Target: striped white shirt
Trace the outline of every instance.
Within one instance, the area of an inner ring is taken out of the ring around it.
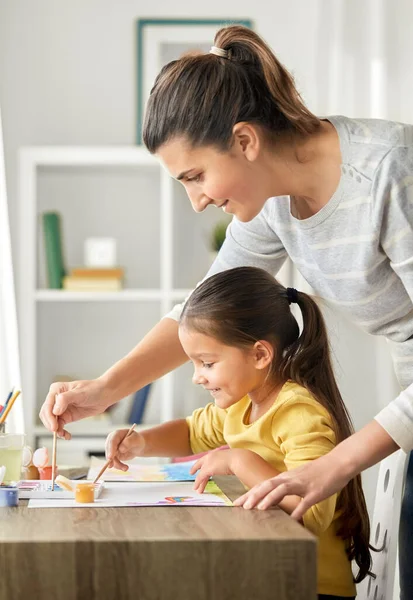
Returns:
[[[226,240],[208,275],[236,266],[249,265],[261,267],[275,275],[288,255],[318,296],[336,305],[348,318],[370,334],[385,336],[389,341],[397,377],[404,391],[375,417],[400,447],[407,451],[413,449],[413,332],[413,126],[380,120],[356,119],[336,116],[327,118],[338,131],[342,157],[342,173],[338,187],[329,202],[318,212],[309,218],[300,220],[291,215],[289,196],[269,198],[260,214],[249,223],[241,223],[235,217],[227,230]],[[166,316],[178,319],[181,309],[180,304]]]

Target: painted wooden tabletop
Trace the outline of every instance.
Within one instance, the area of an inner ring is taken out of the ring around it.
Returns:
[[[28,509],[27,502],[21,501],[19,508],[0,508],[0,600],[26,600],[33,598],[60,600],[129,599],[158,600],[230,600],[242,598],[258,600],[314,600],[316,596],[316,539],[281,510],[251,511],[233,507],[161,507]],[[217,482],[232,501],[245,490],[234,477],[217,478]]]

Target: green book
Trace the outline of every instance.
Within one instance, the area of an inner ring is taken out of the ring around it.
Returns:
[[[43,220],[43,227],[46,258],[46,269],[49,289],[62,289],[62,282],[65,272],[63,261],[60,215],[55,212],[47,212],[42,214]]]

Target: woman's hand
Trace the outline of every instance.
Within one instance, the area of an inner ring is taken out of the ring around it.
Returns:
[[[264,510],[275,504],[279,504],[286,495],[297,495],[303,499],[290,515],[299,521],[307,510],[315,504],[342,490],[349,481],[359,473],[384,459],[399,448],[395,442],[377,421],[373,420],[360,430],[341,442],[327,454],[307,464],[275,476],[253,487],[233,503],[237,506],[242,506],[247,509],[256,507]]]
[[[263,510],[280,503],[286,496],[293,495],[299,496],[303,499],[291,514],[294,519],[300,520],[308,509],[315,504],[325,499],[344,488],[352,476],[334,457],[331,452],[307,464],[283,473],[256,485],[234,502],[234,506],[242,506],[246,509],[257,508]]]
[[[67,439],[71,439],[71,434],[63,428],[69,423],[104,412],[112,403],[110,399],[103,380],[99,379],[68,382],[61,382],[53,383],[50,387],[49,392],[39,414],[41,420],[47,429],[53,432],[57,431],[58,436]]]
[[[199,459],[192,467],[190,471],[191,474],[198,472],[194,485],[194,490],[199,493],[203,493],[208,482],[211,476],[216,475],[233,475],[232,462],[234,455],[234,450],[224,450],[217,448]]]
[[[143,456],[145,444],[144,438],[142,434],[138,432],[133,432],[126,437],[129,429],[121,429],[109,434],[105,443],[105,452],[107,460],[110,460],[109,467],[113,467],[127,472],[129,466],[121,461],[127,461],[132,459],[137,456]]]

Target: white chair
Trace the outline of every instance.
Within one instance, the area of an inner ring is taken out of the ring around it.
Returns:
[[[380,464],[372,523],[370,544],[376,548],[380,548],[380,552],[372,552],[373,565],[372,570],[376,575],[376,580],[368,576],[357,588],[357,600],[394,600],[399,597],[399,590],[395,583],[395,579],[398,583],[398,535],[402,498],[409,455],[400,450],[383,460]]]

